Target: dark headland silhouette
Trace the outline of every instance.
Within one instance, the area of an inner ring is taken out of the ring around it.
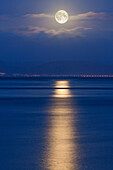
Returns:
[[[1,61],[0,62],[0,72],[3,72],[8,74],[12,74],[16,73],[21,74],[30,74],[47,75],[87,75],[85,74],[92,75],[113,75],[113,65],[107,64],[93,63],[89,62],[75,61],[61,61],[49,62],[40,64],[37,62],[26,62],[15,64],[11,64],[5,63]]]

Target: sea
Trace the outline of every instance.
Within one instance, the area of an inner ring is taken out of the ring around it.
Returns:
[[[96,78],[94,79],[86,78],[80,79],[43,79],[0,79],[0,170],[113,170],[113,78],[103,79]]]

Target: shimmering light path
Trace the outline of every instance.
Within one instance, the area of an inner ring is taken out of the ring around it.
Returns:
[[[68,170],[77,169],[77,160],[78,156],[77,149],[77,144],[74,140],[76,134],[76,130],[74,126],[74,120],[77,114],[72,105],[70,95],[71,97],[71,91],[68,89],[56,89],[58,90],[54,90],[54,95],[52,96],[56,97],[53,101],[51,107],[50,106],[50,111],[51,117],[49,121],[49,126],[47,136],[47,142],[48,144],[46,150],[47,148],[45,155],[45,162],[46,160],[45,168],[47,168],[50,170]],[[69,87],[69,83],[68,81],[60,82],[62,81],[57,81],[55,87]],[[68,97],[68,101],[67,99]]]

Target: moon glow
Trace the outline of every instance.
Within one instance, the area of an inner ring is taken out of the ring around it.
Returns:
[[[63,10],[58,11],[55,15],[55,18],[58,23],[62,24],[66,23],[69,19],[69,16],[67,12]]]

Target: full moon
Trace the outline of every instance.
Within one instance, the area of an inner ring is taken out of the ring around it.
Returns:
[[[58,11],[55,15],[55,18],[58,23],[63,24],[67,22],[69,18],[69,16],[67,12],[63,10]]]

